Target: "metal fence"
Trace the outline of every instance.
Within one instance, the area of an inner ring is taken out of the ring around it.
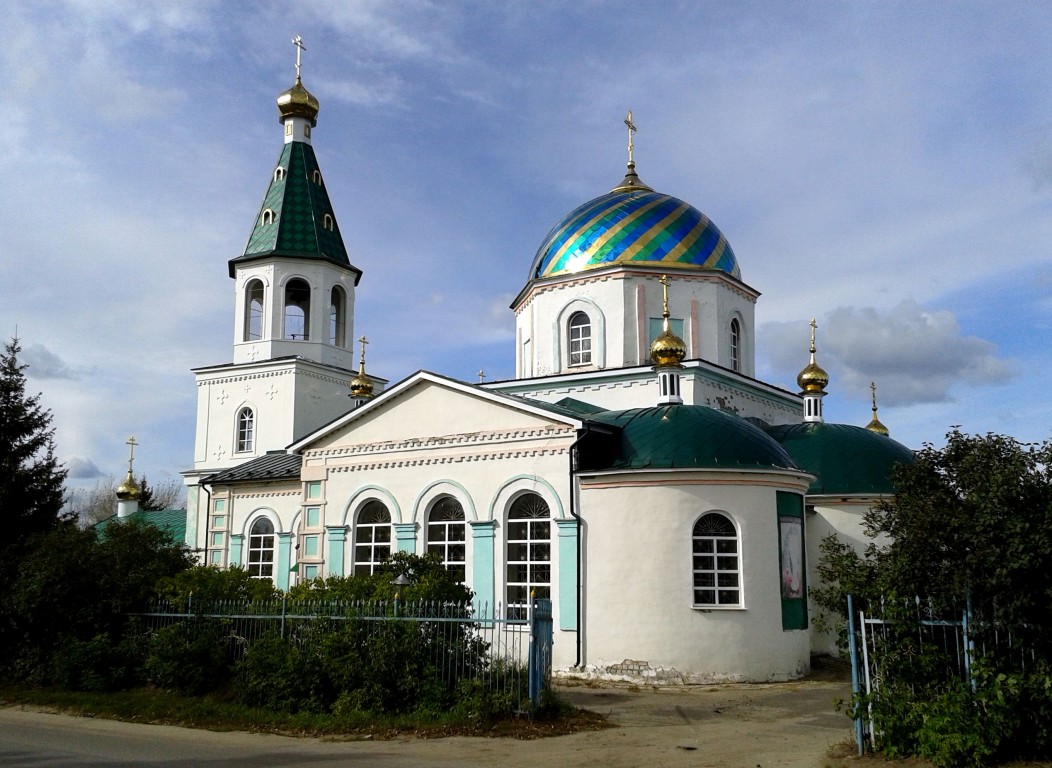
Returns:
[[[928,670],[948,681],[957,678],[974,686],[973,665],[977,659],[996,657],[1000,664],[1024,671],[1035,662],[1035,652],[1019,642],[1012,631],[976,617],[970,599],[958,609],[949,609],[942,615],[928,602],[919,597],[896,605],[879,604],[875,613],[856,609],[853,597],[848,595],[848,640],[852,674],[852,690],[855,697],[874,694],[886,685],[904,681],[913,691],[912,680],[894,680],[897,670],[889,661],[890,656],[920,658],[924,656],[929,663]],[[872,746],[878,735],[868,711],[858,707],[854,711],[856,738],[860,756],[868,743]]]
[[[447,685],[466,679],[479,681],[487,690],[520,698],[520,709],[527,700],[538,706],[542,692],[551,682],[553,630],[551,600],[533,599],[524,621],[519,605],[510,619],[499,603],[492,611],[488,606],[436,601],[295,601],[286,598],[268,601],[219,601],[205,604],[189,601],[184,605],[163,601],[154,602],[145,613],[135,614],[149,633],[180,622],[195,626],[206,622],[221,623],[232,663],[238,662],[258,639],[275,634],[290,642],[307,642],[319,625],[356,621],[367,634],[381,632],[383,624],[391,622],[414,622],[431,655],[432,667]]]

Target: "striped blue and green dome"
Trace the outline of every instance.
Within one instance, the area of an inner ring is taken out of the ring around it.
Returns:
[[[723,272],[740,279],[740,269],[729,243],[717,227],[699,210],[672,196],[658,193],[643,185],[632,188],[619,187],[576,208],[554,227],[544,240],[533,261],[530,280],[572,274],[614,265],[630,265]]]

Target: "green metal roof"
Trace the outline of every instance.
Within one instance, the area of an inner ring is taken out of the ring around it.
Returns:
[[[914,451],[892,439],[858,426],[826,423],[797,423],[767,427],[765,431],[784,447],[802,469],[817,476],[808,491],[808,495],[887,495],[895,493],[890,478],[891,468],[898,463],[913,463]]]
[[[594,414],[590,419],[621,428],[619,442],[608,468],[664,468],[797,469],[790,455],[762,430],[739,417],[704,406],[688,405],[667,405]]]
[[[166,510],[139,510],[123,519],[119,518],[115,515],[100,522],[95,525],[100,537],[106,538],[106,529],[111,525],[119,524],[124,520],[140,520],[154,527],[166,530],[177,544],[185,541],[187,511],[183,509],[168,509]]]
[[[312,146],[303,142],[291,142],[284,145],[276,167],[285,169],[283,174],[274,174],[242,256],[231,260],[229,264],[230,276],[234,276],[236,264],[273,256],[323,260],[344,267],[356,273],[356,282],[361,273],[350,262],[320,171]],[[273,221],[264,225],[264,213],[267,209],[273,212]],[[325,229],[324,222],[326,214],[332,217],[332,230]]]
[[[235,467],[218,472],[202,479],[200,483],[211,485],[223,485],[232,483],[272,481],[299,478],[302,461],[302,455],[276,451],[248,461]]]

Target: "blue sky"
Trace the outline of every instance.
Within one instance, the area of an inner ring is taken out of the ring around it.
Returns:
[[[566,212],[619,182],[625,163],[624,113],[634,110],[638,173],[652,187],[689,201],[716,222],[734,247],[745,281],[762,293],[757,306],[759,377],[792,390],[806,356],[810,316],[819,321],[819,359],[832,378],[825,404],[827,420],[865,425],[870,416],[868,382],[877,380],[881,420],[908,446],[940,442],[950,425],[1037,440],[1050,438],[1052,262],[1052,6],[1040,3],[412,2],[5,2],[5,126],[0,132],[0,331],[21,336],[31,386],[54,412],[59,451],[82,486],[123,470],[128,434],[139,439],[137,466],[156,482],[190,466],[196,393],[190,368],[231,360],[234,288],[225,264],[241,253],[282,143],[273,99],[293,82],[293,34],[305,39],[303,82],[322,102],[314,143],[352,262],[365,272],[357,293],[356,333],[370,336],[369,371],[396,381],[421,367],[472,381],[481,367],[494,379],[513,376],[513,318],[509,307],[545,234]]]

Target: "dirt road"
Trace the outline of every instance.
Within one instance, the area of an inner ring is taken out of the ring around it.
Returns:
[[[55,715],[13,708],[0,708],[0,763],[8,768],[23,766],[246,766],[274,768],[289,766],[355,765],[389,767],[518,766],[628,768],[676,768],[683,766],[822,768],[830,746],[851,738],[850,720],[834,710],[834,700],[848,696],[848,685],[840,680],[811,680],[791,683],[642,689],[620,686],[562,685],[560,693],[569,703],[604,714],[619,727],[529,741],[492,738],[398,739],[391,741],[338,742],[241,733],[222,733]]]

